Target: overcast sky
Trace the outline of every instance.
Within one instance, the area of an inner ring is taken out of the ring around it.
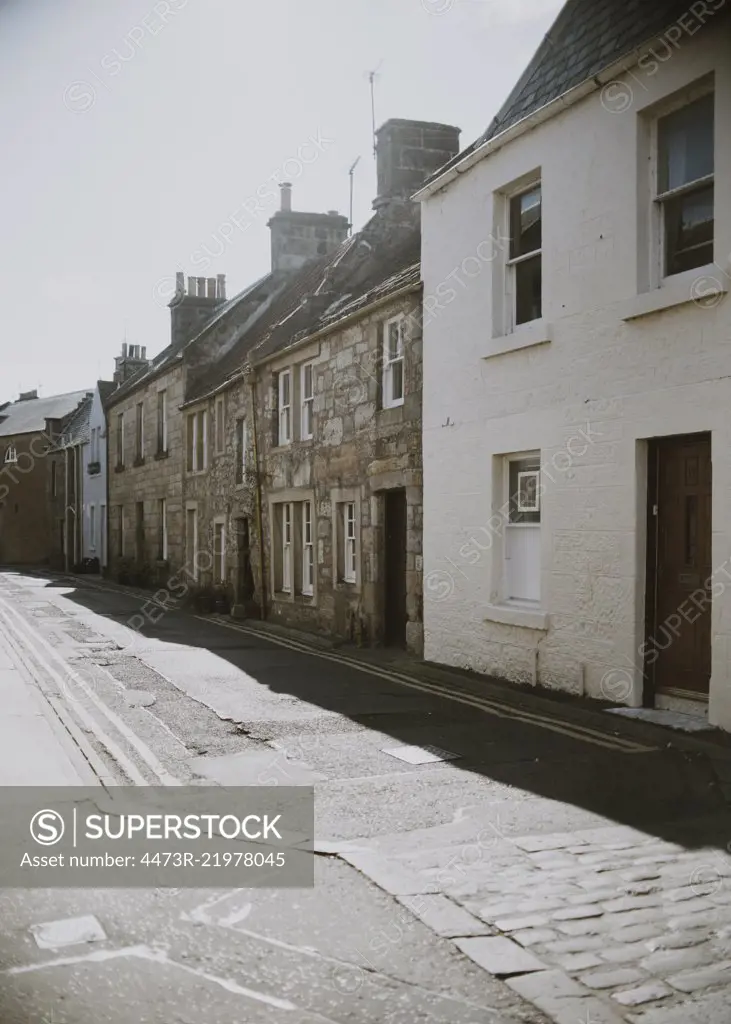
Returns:
[[[0,180],[2,204],[0,402],[39,385],[42,396],[91,386],[98,377],[109,378],[123,339],[145,345],[152,356],[168,344],[170,283],[177,269],[199,277],[226,273],[229,296],[269,271],[269,231],[265,224],[278,205],[272,194],[261,213],[245,214],[245,205],[267,181],[293,180],[293,209],[349,212],[348,170],[355,159],[355,229],[368,218],[375,191],[368,70],[376,69],[376,123],[396,116],[459,125],[463,147],[483,131],[544,36],[561,5],[560,0],[268,0],[0,0],[0,127],[4,144]],[[243,227],[225,228],[233,214]]]

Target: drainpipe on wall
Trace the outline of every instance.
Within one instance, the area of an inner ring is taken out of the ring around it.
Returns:
[[[68,453],[68,447],[64,447],[65,463],[64,505],[64,571],[69,572],[69,541],[68,518],[68,489],[69,476]]]
[[[261,600],[260,605],[260,619],[265,620],[267,616],[266,611],[267,598],[266,591],[266,579],[263,532],[262,527],[262,502],[261,483],[259,467],[259,456],[256,415],[256,379],[253,375],[251,381],[252,435],[254,450],[254,462],[256,481],[256,503],[257,529],[259,541],[259,567]]]

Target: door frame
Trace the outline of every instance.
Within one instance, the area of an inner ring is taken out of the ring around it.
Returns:
[[[658,601],[657,587],[659,547],[658,515],[653,511],[658,503],[659,486],[660,452],[663,446],[674,443],[707,441],[710,449],[712,466],[713,453],[712,442],[712,432],[708,430],[689,433],[656,436],[647,440],[647,482],[645,580],[645,611],[643,623],[643,707],[653,708],[658,693],[653,668],[655,661],[650,661],[649,641],[656,631],[656,617]],[[682,698],[701,702],[710,699],[702,694],[682,693]]]

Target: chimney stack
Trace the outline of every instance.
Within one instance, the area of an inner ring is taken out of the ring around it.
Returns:
[[[146,347],[124,343],[121,347],[121,356],[115,357],[115,370],[113,376],[113,380],[117,385],[121,385],[134,374],[140,370],[149,366],[146,356]]]
[[[395,200],[408,200],[427,178],[459,153],[460,128],[438,123],[400,119],[389,119],[377,131],[377,183],[378,193],[372,208],[377,209]]]
[[[210,278],[188,276],[186,290],[184,272],[176,272],[176,292],[168,305],[171,311],[171,345],[176,348],[181,347],[195,336],[225,300],[226,294],[226,281],[224,273]]]
[[[313,213],[291,210],[292,186],[288,181],[280,185],[281,204],[268,223],[271,233],[271,272],[296,270],[311,259],[333,252],[347,239],[349,225],[347,218],[332,210],[327,213]]]

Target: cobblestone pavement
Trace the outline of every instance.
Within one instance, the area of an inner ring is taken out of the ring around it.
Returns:
[[[337,845],[338,853],[444,933],[467,935],[466,911],[470,916],[473,937],[455,939],[460,949],[490,972],[508,978],[509,985],[561,1024],[605,1024],[627,1020],[637,1024],[693,1023],[726,1024],[731,1020],[731,858],[719,823],[699,822],[673,843],[624,826],[510,838],[501,837],[499,824],[482,828],[476,841],[472,826],[459,836],[439,828]],[[489,932],[480,936],[480,922],[488,926]]]

